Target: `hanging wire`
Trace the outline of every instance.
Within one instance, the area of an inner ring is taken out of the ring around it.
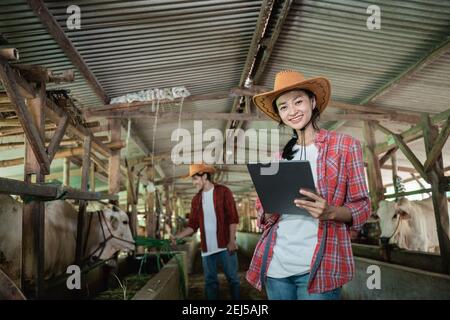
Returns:
[[[155,153],[155,146],[156,132],[158,120],[159,106],[159,98],[157,98],[156,109],[155,117],[154,121],[152,139],[152,153],[151,157],[152,169],[153,177],[155,177],[154,155]],[[152,111],[154,107],[153,102],[152,107]]]
[[[179,112],[178,119],[177,131],[178,133],[181,127],[181,121],[183,105],[184,100],[184,96],[181,97]],[[175,166],[174,159],[172,159],[172,178],[173,176],[172,183],[172,188],[173,192],[175,190],[174,185],[175,187]],[[172,220],[174,216],[172,213]],[[174,211],[174,208],[172,208],[172,211]],[[173,221],[169,222],[172,223],[173,223]],[[177,219],[177,223],[178,225],[178,221]],[[173,234],[173,230],[172,228],[172,232]]]
[[[129,144],[131,132],[131,120],[129,117],[128,119],[127,131],[126,144],[126,153],[128,159],[129,157]]]

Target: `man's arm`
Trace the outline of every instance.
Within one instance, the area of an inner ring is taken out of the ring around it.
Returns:
[[[171,240],[173,245],[176,245],[176,241],[180,239],[182,239],[193,234],[195,231],[194,229],[190,227],[187,227],[181,231],[174,236],[171,236]]]
[[[175,236],[171,235],[170,237],[172,244],[172,245],[176,245],[176,240],[180,239],[184,239],[183,238],[191,235],[197,231],[199,227],[199,223],[198,210],[196,210],[196,206],[194,202],[195,196],[194,198],[191,202],[191,208],[188,225],[187,227],[175,235]]]
[[[230,238],[227,248],[229,252],[237,251],[236,237],[236,233],[238,225],[239,224],[230,224],[229,227]]]

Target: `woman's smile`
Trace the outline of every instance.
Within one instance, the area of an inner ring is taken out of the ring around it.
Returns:
[[[298,115],[296,116],[295,116],[289,119],[290,122],[294,124],[296,124],[300,122],[301,122],[302,118],[303,120],[303,115]]]

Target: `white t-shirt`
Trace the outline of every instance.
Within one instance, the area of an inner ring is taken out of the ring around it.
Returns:
[[[277,236],[272,258],[267,273],[268,277],[279,278],[289,277],[293,275],[306,273],[310,271],[310,266],[314,251],[317,244],[318,224],[318,220],[310,216],[291,214],[283,214],[280,218],[277,231]],[[317,190],[317,161],[318,151],[314,143],[306,146],[306,158],[310,163],[316,188]],[[298,150],[294,156],[293,160],[305,160],[300,158],[300,145],[295,145],[292,150]]]
[[[202,193],[202,205],[204,217],[204,226],[205,236],[207,248],[208,252],[202,252],[202,256],[206,256],[222,251],[226,250],[226,248],[218,248],[217,235],[217,221],[216,214],[214,206],[213,194],[214,188],[210,190]]]

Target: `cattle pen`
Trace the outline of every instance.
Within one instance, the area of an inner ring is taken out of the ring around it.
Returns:
[[[236,231],[242,298],[250,300],[268,299],[264,291],[259,292],[247,283],[245,275],[264,230],[258,227],[257,193],[246,164],[268,161],[292,139],[292,130],[275,122],[259,109],[252,97],[271,91],[278,71],[300,71],[308,77],[328,76],[332,89],[327,109],[320,114],[319,124],[322,129],[351,137],[361,143],[364,175],[371,205],[369,218],[360,232],[348,232],[355,261],[355,276],[342,287],[342,299],[450,299],[450,141],[450,1],[362,1],[340,0],[253,0],[149,1],[81,0],[76,2],[51,0],[0,0],[0,196],[8,197],[12,207],[19,206],[20,230],[5,225],[8,205],[0,203],[0,299],[95,299],[100,298],[146,300],[171,299],[204,299],[204,271],[201,235],[195,234],[173,245],[174,237],[191,224],[195,209],[193,198],[198,194],[188,175],[192,164],[207,163],[214,166],[213,182],[230,188],[239,218]],[[75,249],[62,273],[47,278],[50,247],[64,251],[68,243],[47,244],[47,231],[69,235]],[[66,219],[66,214],[47,211],[48,204],[63,200],[76,212],[75,220]],[[73,266],[80,268],[81,287],[68,288]],[[326,183],[339,182],[342,177],[326,177]],[[20,272],[18,278],[10,273],[12,263]],[[120,223],[120,235],[112,229],[113,221]],[[328,159],[327,165],[339,169],[340,163]],[[121,243],[108,252],[107,241]],[[13,253],[13,238],[21,244]],[[220,286],[227,288],[226,278],[220,278]],[[126,212],[126,220],[113,220]],[[123,230],[131,234],[132,240],[123,236]],[[370,276],[381,273],[381,281]],[[381,17],[379,29],[374,21]],[[418,233],[414,225],[423,225]]]

